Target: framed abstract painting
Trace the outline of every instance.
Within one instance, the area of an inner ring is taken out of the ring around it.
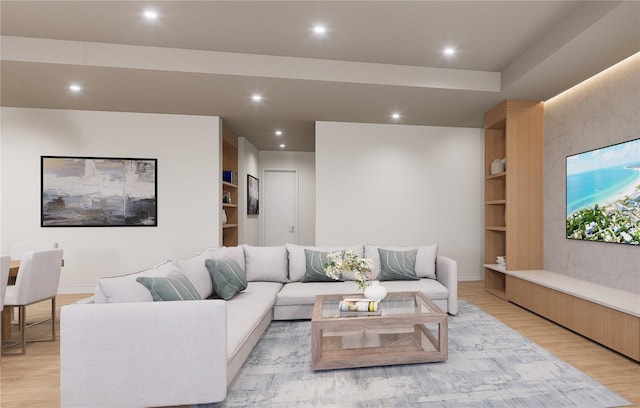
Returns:
[[[41,227],[86,227],[157,226],[157,159],[89,157],[41,156]]]

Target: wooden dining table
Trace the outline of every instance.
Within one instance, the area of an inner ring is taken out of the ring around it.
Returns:
[[[1,317],[2,341],[7,341],[11,340],[11,307],[4,307],[2,311]],[[15,284],[18,274],[21,261],[19,260],[11,260],[10,263],[8,279],[8,284],[11,285]],[[64,261],[63,259],[61,266],[64,266]]]

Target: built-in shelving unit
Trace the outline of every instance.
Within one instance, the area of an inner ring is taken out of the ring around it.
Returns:
[[[495,264],[497,256],[506,256],[506,270],[529,270],[542,268],[542,230],[543,182],[542,178],[543,138],[543,103],[535,101],[505,100],[485,114],[485,264]],[[499,268],[484,268],[486,291],[506,300],[506,276]],[[495,174],[490,173],[491,163],[496,160],[506,159],[506,171]]]
[[[226,214],[227,221],[222,226],[222,244],[225,246],[234,246],[238,245],[238,211],[239,195],[237,175],[238,171],[238,156],[237,137],[227,129],[223,127],[222,158],[222,171],[230,171],[236,174],[235,183],[222,181],[222,192],[221,201],[222,209]],[[224,195],[231,197],[231,202],[224,202]]]

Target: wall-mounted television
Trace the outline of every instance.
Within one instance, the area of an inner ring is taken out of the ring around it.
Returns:
[[[566,237],[570,239],[640,245],[640,138],[621,143],[569,156],[566,159]]]

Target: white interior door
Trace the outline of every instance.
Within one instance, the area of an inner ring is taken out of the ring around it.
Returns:
[[[261,218],[263,222],[263,246],[269,246],[282,245],[286,243],[298,244],[298,179],[297,170],[273,170],[265,169],[263,173],[262,200],[263,202]]]

